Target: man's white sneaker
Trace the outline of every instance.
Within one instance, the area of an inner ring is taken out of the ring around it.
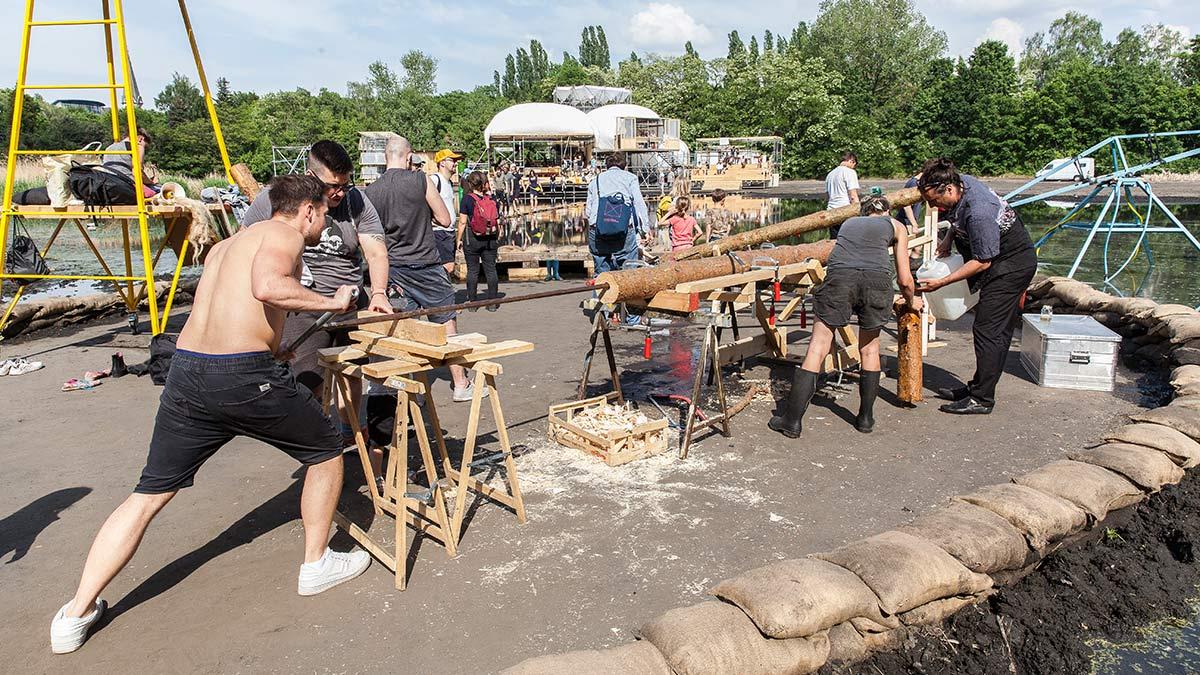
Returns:
[[[42,362],[38,361],[29,361],[23,358],[9,360],[10,369],[7,375],[22,375],[42,369],[44,366]]]
[[[453,388],[453,402],[464,402],[471,401],[474,395],[474,386],[473,383],[464,388]],[[489,390],[485,388],[481,397],[481,398],[486,399],[490,394]]]
[[[12,362],[9,360],[0,361],[0,376],[7,376],[11,370]]]
[[[298,592],[301,596],[315,595],[358,576],[366,570],[371,562],[370,555],[365,551],[361,550],[350,552],[336,552],[326,549],[325,555],[318,562],[302,564],[299,577]]]
[[[62,654],[74,652],[80,648],[86,639],[90,629],[101,617],[107,606],[103,600],[98,599],[92,612],[82,617],[66,617],[66,611],[71,603],[69,602],[61,608],[52,621],[50,629],[50,636],[52,652],[56,654]]]

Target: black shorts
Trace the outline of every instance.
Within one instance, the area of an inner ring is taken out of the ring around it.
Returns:
[[[288,366],[266,352],[228,355],[207,355],[178,349],[173,356],[166,384],[162,393],[146,464],[134,492],[146,494],[160,494],[191,486],[201,465],[221,447],[237,436],[247,436],[278,448],[305,465],[317,464],[341,455],[342,437],[310,391],[297,383]]]
[[[439,256],[440,262],[443,264],[456,262],[456,236],[454,232],[441,230],[434,230],[436,246]]]
[[[391,266],[389,274],[389,286],[397,288],[402,294],[392,299],[393,307],[400,311],[413,311],[419,309],[431,309],[455,304],[455,292],[447,272],[440,262],[422,267]],[[457,317],[455,311],[432,313],[427,318],[434,323],[444,323]]]
[[[815,316],[831,328],[840,328],[849,325],[852,314],[857,315],[859,328],[867,330],[879,329],[891,319],[894,294],[891,275],[881,272],[850,269],[835,269],[829,271],[824,282],[813,291],[813,308]]]

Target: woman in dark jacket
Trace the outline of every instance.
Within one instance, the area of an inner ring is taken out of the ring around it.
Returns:
[[[818,376],[831,349],[835,330],[848,326],[852,315],[857,317],[861,368],[859,384],[860,407],[855,426],[858,431],[869,434],[874,428],[873,405],[878,393],[880,378],[879,334],[881,327],[891,319],[893,302],[892,269],[896,271],[899,286],[907,302],[918,311],[924,306],[919,298],[914,298],[914,284],[908,260],[908,240],[906,227],[888,215],[891,207],[885,196],[873,195],[861,201],[860,216],[848,219],[842,225],[827,263],[825,281],[813,291],[814,327],[802,366],[795,369],[791,389],[782,415],[770,418],[768,427],[792,438],[800,436],[802,419],[816,388]]]
[[[955,414],[990,414],[995,402],[995,389],[1003,370],[1020,309],[1021,298],[1037,269],[1037,255],[1027,231],[1015,211],[993,191],[975,177],[959,173],[953,162],[945,157],[926,161],[917,187],[928,204],[944,211],[952,226],[938,246],[937,257],[948,256],[953,243],[966,262],[962,267],[944,278],[924,281],[918,290],[924,294],[963,279],[980,295],[974,314],[973,330],[976,370],[973,378],[963,387],[938,389],[938,396],[953,402],[940,406],[942,411]]]
[[[499,245],[498,234],[477,234],[472,230],[471,223],[475,215],[476,205],[482,200],[491,200],[487,193],[490,188],[486,174],[478,170],[469,174],[464,181],[465,193],[461,201],[459,212],[458,234],[459,244],[462,248],[467,268],[467,287],[468,301],[476,301],[478,285],[481,267],[487,283],[487,299],[499,297],[498,288],[497,257]],[[498,305],[489,305],[487,311],[497,311]]]

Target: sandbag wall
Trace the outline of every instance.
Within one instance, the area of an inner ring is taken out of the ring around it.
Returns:
[[[668,611],[638,630],[639,641],[614,648],[535,657],[501,672],[507,675],[630,673],[650,675],[810,673],[828,662],[853,662],[896,644],[913,627],[934,623],[1030,573],[1044,557],[1095,528],[1108,514],[1137,503],[1184,476],[1184,470],[1200,465],[1200,357],[1200,314],[1187,307],[1114,297],[1067,278],[1042,278],[1030,285],[1026,311],[1037,311],[1046,303],[1059,312],[1089,313],[1123,335],[1126,357],[1177,366],[1170,377],[1175,396],[1168,406],[1139,413],[1099,443],[1002,484],[992,485],[952,498],[947,505],[902,527],[805,558],[775,562],[719,583],[710,591],[717,599]]]

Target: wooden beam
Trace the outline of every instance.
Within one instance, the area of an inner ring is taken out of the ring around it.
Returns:
[[[318,355],[320,360],[330,362],[339,362],[352,361],[367,358],[367,354],[361,350],[347,346],[318,349]]]
[[[913,311],[902,301],[898,301],[893,308],[896,314],[898,323],[898,386],[897,397],[902,401],[909,404],[915,404],[923,400],[923,368],[921,338],[921,314]]]
[[[360,330],[356,330],[349,333],[352,340],[366,344],[368,353],[375,351],[377,345],[383,344],[404,352],[434,359],[440,360],[470,352],[474,346],[470,344],[454,344],[432,345],[404,338],[382,336],[377,333]]]
[[[386,320],[387,314],[365,311],[357,312],[357,318],[366,318],[378,316],[384,319],[377,323],[362,324],[358,329],[388,337],[396,337],[434,346],[446,345],[448,340],[447,325],[416,319]]]

